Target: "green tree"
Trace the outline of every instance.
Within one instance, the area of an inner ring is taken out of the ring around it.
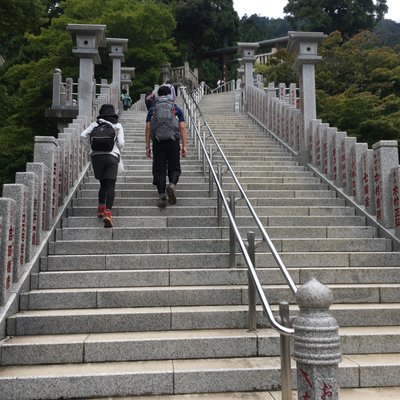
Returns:
[[[40,33],[40,27],[44,25],[48,20],[48,0],[31,0],[28,7],[25,0],[2,0],[0,3],[0,53],[6,60],[16,52],[21,45],[25,43],[24,36],[25,32]]]
[[[318,105],[318,117],[329,123],[371,145],[378,140],[400,138],[400,55],[395,49],[380,45],[377,36],[367,30],[356,35],[345,43],[339,32],[334,32],[322,43],[321,52],[323,59],[317,68],[316,80]]]
[[[298,29],[310,31],[321,31],[327,33],[339,30],[347,39],[362,30],[371,30],[379,21],[383,19],[384,15],[388,10],[385,0],[288,0],[288,4],[283,8],[286,14],[289,22],[295,25]]]
[[[280,83],[285,83],[288,85],[293,82],[298,82],[298,76],[297,72],[293,68],[294,59],[294,55],[288,52],[284,49],[280,49],[269,58],[269,62],[263,65],[256,63],[255,65],[255,69],[257,73],[262,74],[264,78],[264,82],[266,85],[271,82],[274,82],[276,85]]]
[[[79,61],[72,53],[72,39],[66,28],[68,23],[98,23],[107,25],[107,36],[129,38],[128,53],[125,58],[127,65],[136,67],[138,77],[135,81],[133,91],[138,96],[144,89],[159,82],[161,64],[177,56],[173,35],[175,24],[171,6],[148,0],[141,1],[107,0],[68,0],[60,3],[59,13],[53,13],[51,19],[37,19],[38,27],[35,31],[22,32],[23,39],[14,58],[7,61],[0,69],[0,89],[4,89],[0,96],[0,113],[3,117],[0,123],[0,168],[1,172],[0,183],[14,181],[14,172],[23,169],[26,162],[31,160],[33,147],[33,138],[37,135],[56,135],[55,128],[50,126],[43,115],[46,107],[50,106],[52,95],[52,76],[54,69],[60,67],[64,77],[71,77],[76,81],[78,77]],[[109,49],[101,50],[102,64],[96,67],[96,78],[112,78],[112,64],[108,57]],[[10,42],[14,39],[9,39],[4,45],[10,49]],[[19,21],[21,28],[24,21]]]
[[[275,19],[266,17],[262,17],[258,15],[254,14],[248,17],[247,15],[243,16],[239,23],[239,34],[241,42],[253,42],[280,37],[282,36],[286,36],[288,31],[292,29],[286,19]]]
[[[201,70],[201,64],[204,52],[208,50],[235,45],[238,38],[239,19],[237,14],[234,10],[232,0],[178,0],[175,9],[175,15],[177,23],[176,36],[179,48],[187,61],[198,66]]]

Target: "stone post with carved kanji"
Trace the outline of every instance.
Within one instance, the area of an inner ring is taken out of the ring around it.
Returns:
[[[300,313],[294,320],[293,327],[295,331],[294,340],[293,357],[297,364],[297,376],[298,400],[337,400],[339,391],[338,376],[338,364],[341,360],[340,339],[338,333],[338,324],[328,309],[334,300],[331,290],[315,279],[311,279],[297,290],[296,297],[297,303],[300,309]]]

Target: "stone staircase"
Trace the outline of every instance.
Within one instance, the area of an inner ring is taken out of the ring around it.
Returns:
[[[20,297],[20,312],[8,318],[6,339],[1,343],[0,400],[119,398],[132,395],[136,399],[281,399],[278,390],[280,382],[279,335],[269,328],[259,307],[257,332],[247,332],[247,273],[239,254],[234,268],[228,268],[229,232],[226,217],[222,228],[217,226],[216,199],[208,197],[208,183],[204,179],[194,148],[190,145],[188,158],[182,161],[183,174],[178,185],[178,203],[161,211],[157,206],[157,192],[151,182],[151,161],[146,159],[144,149],[144,113],[129,111],[120,117],[126,132],[124,159],[126,171],[118,180],[114,213],[115,228],[105,229],[95,215],[98,184],[89,172],[48,249],[48,255],[41,260],[41,272],[32,277],[31,290]],[[201,105],[227,156],[295,282],[300,285],[314,276],[333,290],[335,302],[331,309],[339,324],[344,356],[339,375],[342,399],[400,399],[400,253],[392,251],[391,241],[377,237],[377,231],[316,177],[279,147],[242,114],[234,114],[232,93],[204,97]],[[256,267],[275,311],[280,300],[291,301],[291,314],[298,312],[291,295],[266,248],[261,245],[257,247]],[[242,201],[237,201],[236,216],[243,237],[256,228]],[[223,179],[223,189],[236,191],[232,181],[226,174]]]

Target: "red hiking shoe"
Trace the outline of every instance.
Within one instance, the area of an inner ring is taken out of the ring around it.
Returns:
[[[103,220],[104,226],[105,228],[109,228],[113,227],[112,217],[112,213],[111,210],[106,209],[104,212]]]
[[[106,209],[106,206],[104,205],[98,205],[98,209],[97,214],[98,218],[102,218],[104,217],[104,213]]]

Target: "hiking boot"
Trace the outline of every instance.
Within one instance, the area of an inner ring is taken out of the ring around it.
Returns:
[[[103,221],[104,225],[105,228],[109,228],[113,227],[112,218],[112,214],[111,210],[105,210],[104,213]]]
[[[170,183],[167,187],[166,191],[167,191],[168,198],[168,202],[171,206],[172,205],[176,204],[177,200],[176,201],[175,184]]]
[[[97,213],[98,218],[103,218],[105,210],[106,210],[106,206],[104,205],[98,205],[98,215]]]
[[[160,208],[165,208],[167,205],[167,198],[165,194],[161,194],[159,199],[158,206]]]

